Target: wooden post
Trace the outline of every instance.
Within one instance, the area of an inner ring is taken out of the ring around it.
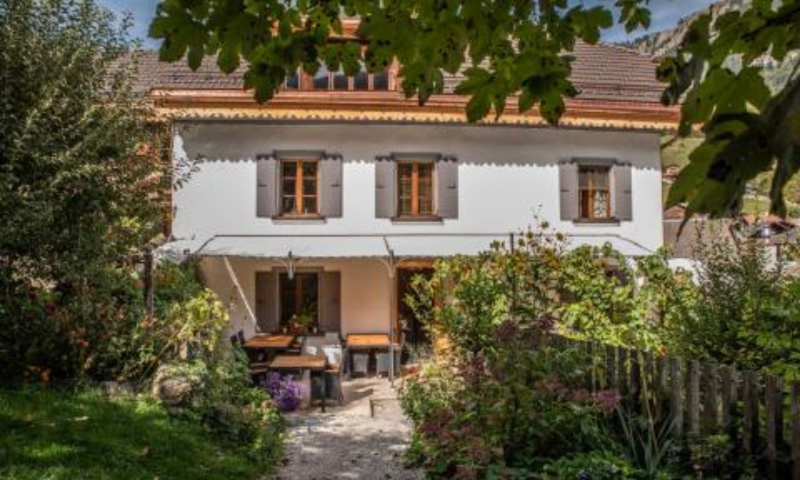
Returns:
[[[717,368],[712,364],[706,364],[704,367],[704,388],[703,407],[704,425],[706,433],[712,433],[716,431],[718,424],[718,415],[717,410],[718,400],[717,377]]]
[[[660,356],[658,359],[658,371],[657,375],[658,379],[658,394],[659,398],[667,398],[669,394],[669,367],[668,360],[666,356]]]
[[[620,346],[618,352],[617,366],[618,370],[617,377],[617,383],[620,393],[623,395],[627,394],[628,390],[628,383],[629,379],[628,374],[628,359],[628,351]]]
[[[587,371],[587,377],[586,381],[587,385],[587,390],[590,392],[595,392],[596,390],[597,366],[597,362],[595,356],[595,346],[593,342],[589,341],[585,343],[587,355],[589,359],[590,363],[590,367]]]
[[[616,373],[617,373],[616,362],[616,349],[612,346],[606,346],[605,352],[606,354],[606,377],[607,383],[606,387],[611,388],[617,384]]]
[[[723,366],[721,369],[721,377],[722,383],[721,388],[722,392],[721,411],[721,421],[723,426],[727,428],[732,420],[732,411],[734,406],[738,399],[737,390],[737,382],[736,371],[733,367],[727,366]]]
[[[683,429],[683,398],[682,394],[683,390],[682,360],[679,358],[673,358],[670,360],[671,380],[671,392],[670,403],[674,425],[674,429],[676,436],[682,435]]]
[[[648,402],[653,405],[657,404],[656,397],[657,399],[657,386],[654,360],[652,352],[646,351],[644,354],[644,372],[642,378],[642,393],[643,403],[645,403],[645,409]]]
[[[783,431],[782,428],[783,419],[782,412],[782,391],[783,387],[781,379],[773,375],[767,375],[765,381],[765,404],[766,424],[765,422],[767,444],[766,451],[768,477],[772,480],[777,480],[778,476],[778,470],[777,461],[779,448],[782,442]]]
[[[745,452],[749,454],[755,453],[758,436],[758,388],[756,374],[752,371],[744,371],[744,390],[743,394],[744,406],[744,425],[743,440]]]
[[[792,432],[792,446],[793,476],[793,480],[800,480],[800,382],[794,381],[791,387],[791,418],[790,420]]]
[[[693,359],[688,366],[688,435],[696,436],[700,434],[699,426],[700,400],[700,380],[699,363]]]
[[[647,407],[641,404],[641,366],[639,358],[639,351],[633,348],[630,352],[630,392],[631,398],[635,405],[639,406],[643,409]]]

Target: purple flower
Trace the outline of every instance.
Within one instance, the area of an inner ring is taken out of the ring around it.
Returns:
[[[264,386],[280,410],[287,412],[296,410],[300,406],[305,389],[301,383],[294,381],[290,376],[282,377],[277,373],[271,373],[263,386]]]
[[[607,413],[613,412],[617,407],[623,398],[616,389],[607,389],[594,393],[592,397],[595,404],[603,411]]]

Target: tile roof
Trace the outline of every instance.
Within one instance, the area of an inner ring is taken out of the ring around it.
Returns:
[[[572,53],[574,57],[572,79],[581,92],[578,98],[584,100],[619,101],[637,103],[656,104],[664,87],[655,77],[656,63],[651,58],[623,48],[609,45],[590,45],[579,42]],[[220,72],[213,58],[206,58],[203,64],[196,72],[192,72],[183,61],[170,64],[159,62],[157,51],[144,51],[139,56],[139,76],[135,85],[137,91],[148,92],[154,89],[173,90],[241,90],[243,85],[243,69],[238,70],[229,76]],[[461,79],[461,75],[448,75],[446,79],[446,93],[451,93]]]

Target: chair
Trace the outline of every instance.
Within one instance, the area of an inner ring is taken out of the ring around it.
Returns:
[[[351,373],[362,373],[366,375],[368,373],[369,357],[370,356],[368,352],[355,352],[351,354],[352,364]]]
[[[342,377],[344,369],[345,350],[342,346],[337,333],[335,337],[327,335],[323,337],[307,337],[303,347],[303,354],[316,355],[324,355],[329,366],[320,376],[322,381],[312,381],[312,398],[336,398],[341,406],[344,402],[344,395],[342,383]]]

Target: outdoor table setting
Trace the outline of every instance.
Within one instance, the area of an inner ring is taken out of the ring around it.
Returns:
[[[303,354],[301,355],[278,355],[269,363],[268,370],[281,372],[279,371],[319,372],[323,372],[324,392],[329,391],[329,377],[325,372],[328,367],[328,363],[325,355],[313,355]],[[322,412],[326,412],[326,394],[322,394],[321,405]]]
[[[354,368],[358,366],[354,360],[354,353],[358,351],[366,352],[368,363],[368,356],[376,351],[388,351],[392,345],[389,335],[384,333],[374,333],[372,334],[349,334],[346,341],[348,360],[350,364],[350,372],[366,373],[367,366],[363,364],[363,368]],[[394,343],[395,352],[399,352],[401,346]]]

